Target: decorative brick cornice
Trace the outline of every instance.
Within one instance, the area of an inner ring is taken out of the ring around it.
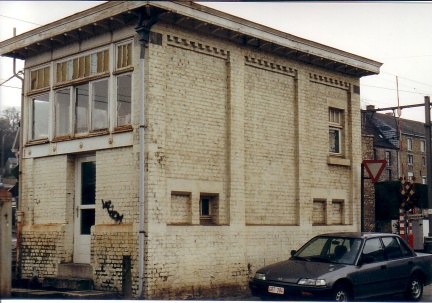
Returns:
[[[351,86],[351,83],[333,78],[313,73],[310,73],[310,81],[313,82],[320,83],[326,85],[335,87],[340,88],[346,90],[350,90]]]
[[[267,59],[256,58],[249,56],[245,56],[245,64],[251,66],[262,69],[268,70],[274,72],[283,74],[291,76],[296,76],[297,70],[283,65],[266,60]]]
[[[193,41],[183,38],[177,36],[167,35],[167,44],[174,47],[177,47],[197,52],[205,54],[224,59],[228,59],[229,52],[220,48],[212,46],[206,44]]]

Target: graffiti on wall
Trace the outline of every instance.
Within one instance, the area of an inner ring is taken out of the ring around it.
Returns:
[[[120,222],[121,223],[123,219],[123,215],[121,215],[116,211],[114,210],[114,206],[110,200],[104,201],[102,198],[102,207],[103,209],[107,209],[107,211],[111,219],[112,219],[118,223]]]

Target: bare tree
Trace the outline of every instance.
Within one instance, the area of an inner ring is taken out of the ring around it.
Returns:
[[[19,108],[13,107],[7,107],[2,113],[0,117],[0,169],[1,167],[0,174],[4,173],[4,169],[5,163],[9,157],[16,157],[12,151],[14,141],[19,127],[20,121],[20,112]]]
[[[2,120],[6,120],[6,125],[4,126],[8,126],[8,130],[11,132],[16,132],[19,126],[20,118],[20,109],[17,107],[8,107],[3,111]]]

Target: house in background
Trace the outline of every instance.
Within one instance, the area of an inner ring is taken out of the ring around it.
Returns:
[[[426,168],[426,140],[424,123],[420,122],[396,117],[393,113],[384,113],[373,112],[375,106],[368,106],[369,112],[366,110],[363,114],[364,130],[374,134],[374,159],[385,159],[387,162],[387,166],[379,181],[390,181],[397,180],[401,177],[411,180],[415,178],[416,182],[426,184],[427,171]]]
[[[397,184],[382,184],[381,191],[385,188],[392,191],[391,196],[389,191],[385,196],[390,200],[375,200],[375,189],[377,188],[365,181],[365,205],[367,205],[365,212],[365,222],[369,222],[371,230],[391,232],[393,230],[399,231],[398,226],[393,226],[395,221],[399,220],[399,207],[398,203],[387,204],[396,197],[403,185],[399,182],[400,178],[419,184],[426,184],[427,172],[426,140],[424,123],[403,118],[399,119],[392,113],[381,113],[375,112],[375,106],[369,106],[366,110],[362,112],[362,133],[363,137],[368,135],[372,141],[372,153],[368,150],[366,140],[363,144],[363,159],[386,160],[387,164],[378,181],[380,182],[393,181]],[[419,238],[414,241],[421,250],[423,246],[423,230],[428,231],[428,222],[421,219],[413,220],[415,236]],[[417,193],[423,197],[422,200],[426,199],[423,194],[424,190],[421,185],[414,186]],[[427,205],[427,201],[419,201],[419,205]],[[372,222],[376,223],[376,226],[372,226]],[[421,208],[416,211],[421,213]]]
[[[360,203],[359,172],[361,160],[360,77],[379,73],[380,63],[269,28],[190,2],[159,2],[118,1],[106,3],[7,40],[0,43],[0,55],[25,59],[25,96],[23,112],[22,173],[20,210],[23,214],[20,254],[22,278],[29,279],[36,273],[44,284],[51,285],[66,272],[75,277],[84,275],[93,282],[95,289],[121,292],[136,298],[161,299],[210,298],[246,288],[249,277],[261,266],[287,258],[289,250],[297,249],[310,237],[323,232],[358,231],[360,227]]]
[[[11,176],[15,167],[17,167],[18,163],[18,158],[15,158],[9,157],[6,162],[5,165],[5,176]]]

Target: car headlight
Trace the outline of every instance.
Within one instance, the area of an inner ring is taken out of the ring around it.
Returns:
[[[258,273],[258,272],[256,273],[254,278],[258,280],[266,280],[266,275],[262,273]]]
[[[313,286],[326,286],[326,281],[323,279],[313,279],[303,278],[298,281],[299,286],[300,285]]]

